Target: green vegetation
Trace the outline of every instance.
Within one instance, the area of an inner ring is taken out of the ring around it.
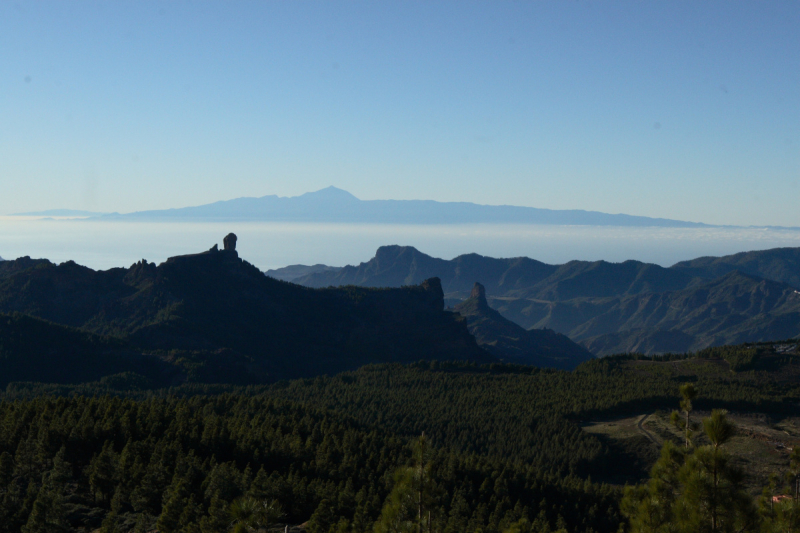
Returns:
[[[59,265],[25,259],[0,264],[0,332],[0,487],[0,533],[78,531],[187,533],[256,532],[288,526],[311,533],[614,533],[629,527],[636,531],[722,531],[761,529],[766,533],[795,530],[799,514],[786,485],[800,470],[800,432],[790,433],[800,402],[800,358],[795,341],[708,348],[693,354],[675,352],[653,357],[631,354],[586,361],[571,372],[498,362],[469,335],[466,318],[444,310],[443,290],[437,278],[397,290],[354,287],[310,289],[268,278],[231,251],[176,257],[159,266],[143,261],[129,268],[95,272],[70,262]],[[633,262],[620,265],[570,263],[545,285],[566,295],[599,278],[595,291],[630,287],[629,312],[645,297],[666,313],[670,303],[646,288],[694,278],[693,271],[645,268]],[[535,335],[510,324],[478,297],[463,305],[484,345],[512,353],[526,350],[551,363],[577,347],[554,335]],[[793,293],[733,272],[718,285],[721,300],[710,299],[694,318],[709,327],[740,327],[721,314],[705,313],[716,301],[759,317],[763,297],[784,306],[783,328],[758,330],[765,336],[792,327]],[[508,266],[544,275],[537,264],[511,259]],[[677,390],[681,401],[670,425],[664,412],[675,407]],[[702,286],[678,291],[691,300]],[[741,422],[756,412],[762,425]],[[730,421],[742,428],[732,437]],[[701,433],[696,421],[707,415]],[[620,267],[628,277],[615,279]]]
[[[744,472],[732,464],[730,456],[723,447],[734,431],[733,426],[727,419],[725,410],[714,410],[711,416],[703,421],[704,430],[711,444],[693,449],[682,449],[667,441],[663,447],[661,457],[653,468],[649,482],[642,486],[626,488],[622,506],[623,512],[630,520],[630,531],[634,533],[655,532],[715,532],[756,531],[758,518],[753,500],[743,487]]]
[[[71,523],[73,527],[103,527],[110,531],[130,531],[140,522],[161,532],[225,530],[233,517],[240,531],[273,522],[282,514],[289,523],[309,522],[309,531],[329,531],[341,525],[344,531],[371,531],[387,500],[389,507],[409,485],[416,491],[416,482],[393,472],[414,460],[406,440],[380,430],[364,428],[354,421],[278,399],[225,395],[213,398],[130,400],[107,398],[42,399],[0,404],[2,485],[0,503],[0,528],[8,532]],[[550,524],[567,521],[578,530],[611,530],[616,522],[614,490],[572,478],[558,479],[521,464],[431,447],[425,459],[424,497],[435,494],[438,499],[424,506],[436,531],[499,531],[523,518],[538,519],[543,532]]]
[[[745,484],[746,472],[736,465],[726,446],[736,431],[725,410],[715,409],[702,423],[708,444],[691,448],[687,433],[686,447],[681,449],[668,440],[664,443],[660,458],[652,469],[649,481],[643,485],[627,487],[620,508],[629,521],[623,528],[631,533],[692,533],[699,532],[718,533],[762,531],[766,533],[793,532],[800,530],[800,501],[797,489],[800,479],[800,447],[793,450],[786,479],[785,495],[775,497],[777,476],[773,475],[771,482],[758,502],[747,492]],[[691,408],[688,398],[697,392],[682,385],[681,389],[681,408],[688,414]]]
[[[690,414],[693,409],[692,401],[697,397],[697,391],[692,383],[687,383],[679,386],[679,392],[681,397],[680,406],[681,410],[685,413],[685,420],[681,420],[677,411],[673,411],[671,418],[674,424],[685,432],[685,448],[689,449],[691,442],[691,438],[694,428],[690,418]]]
[[[0,508],[7,532],[59,524],[124,532],[158,527],[160,531],[255,531],[267,524],[306,524],[309,532],[418,531],[422,519],[423,531],[485,533],[566,531],[612,533],[624,524],[621,486],[646,480],[651,459],[632,461],[649,442],[631,440],[627,448],[602,433],[583,431],[586,420],[637,415],[632,421],[632,432],[644,413],[673,408],[679,386],[690,397],[690,383],[699,394],[691,400],[691,413],[721,409],[786,416],[796,413],[800,395],[797,356],[778,354],[761,345],[753,370],[733,372],[727,360],[670,355],[662,357],[622,356],[587,362],[572,373],[514,365],[422,361],[411,365],[370,365],[350,373],[248,387],[190,384],[159,390],[114,387],[125,380],[77,385],[10,384],[0,407]],[[705,434],[692,439],[688,452],[683,446],[685,431],[654,435],[669,451],[655,468],[672,472],[679,483],[674,502],[687,491],[699,491],[717,468],[719,494],[735,499],[746,493],[763,524],[793,516],[784,503],[756,506],[748,480],[736,478],[739,465],[721,424],[715,445]],[[696,479],[688,475],[688,465],[705,473]],[[650,482],[636,494],[651,494]]]

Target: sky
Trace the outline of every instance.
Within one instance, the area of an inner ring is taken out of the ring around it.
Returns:
[[[122,212],[188,206],[245,196],[293,196],[335,184],[362,199],[426,199],[624,213],[719,224],[800,226],[800,1],[589,2],[585,1],[476,2],[416,1],[91,2],[75,1],[0,2],[0,214],[59,208]]]

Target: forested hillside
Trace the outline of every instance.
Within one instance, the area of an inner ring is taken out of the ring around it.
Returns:
[[[349,373],[247,388],[227,388],[223,395],[219,386],[186,385],[166,390],[119,390],[111,382],[79,385],[10,384],[0,410],[0,510],[4,531],[35,531],[45,523],[108,531],[224,531],[237,521],[255,523],[252,502],[267,502],[271,511],[258,520],[304,527],[309,532],[370,532],[390,518],[397,494],[404,489],[406,467],[425,470],[424,506],[430,513],[431,531],[500,533],[519,531],[616,532],[622,521],[619,483],[645,480],[650,463],[647,455],[581,430],[586,421],[676,408],[678,386],[691,381],[701,393],[694,401],[696,409],[722,408],[780,416],[795,415],[800,398],[800,362],[794,345],[761,345],[709,350],[693,356],[675,355],[655,360],[640,356],[625,356],[589,361],[572,373],[511,365],[441,362],[371,365]],[[416,454],[424,431],[428,455]],[[73,394],[115,394],[90,398]]]

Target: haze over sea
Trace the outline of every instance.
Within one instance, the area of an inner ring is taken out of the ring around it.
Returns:
[[[343,266],[369,260],[379,246],[393,244],[410,245],[429,255],[449,259],[464,253],[475,253],[495,257],[527,256],[550,264],[578,260],[603,260],[618,262],[633,259],[668,266],[680,261],[708,255],[719,256],[745,251],[800,246],[800,230],[752,228],[693,228],[609,227],[487,224],[419,225],[250,222],[117,222],[86,220],[40,219],[29,217],[0,217],[0,257],[11,259],[23,256],[46,258],[58,263],[71,260],[94,269],[126,267],[141,259],[159,263],[171,256],[199,252],[221,243],[224,235],[233,231],[239,238],[237,248],[241,257],[263,270],[295,264]]]

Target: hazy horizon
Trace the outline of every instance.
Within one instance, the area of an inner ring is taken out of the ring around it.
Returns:
[[[71,260],[94,269],[126,267],[142,259],[159,263],[172,256],[201,252],[222,243],[222,236],[234,231],[239,238],[237,249],[242,258],[265,270],[296,264],[341,266],[368,261],[379,246],[396,244],[412,246],[431,256],[447,259],[472,252],[493,257],[526,257],[553,264],[576,260],[620,262],[631,259],[665,266],[702,256],[715,256],[780,247],[800,247],[800,230],[749,228],[719,228],[589,227],[545,225],[476,224],[430,225],[273,223],[267,222],[103,222],[87,220],[48,220],[20,217],[0,217],[0,257],[10,260],[23,256],[48,259],[56,263]]]

